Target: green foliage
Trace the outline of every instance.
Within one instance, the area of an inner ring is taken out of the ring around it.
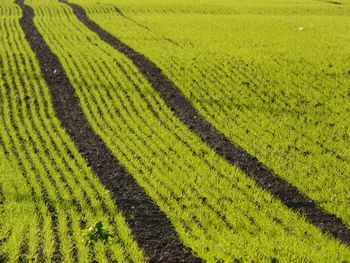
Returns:
[[[338,7],[315,1],[269,0],[258,1],[218,0],[189,1],[181,0],[119,0],[118,5],[130,20],[119,15],[113,8],[117,1],[71,0],[85,7],[92,19],[155,62],[215,127],[314,198],[348,221],[350,210],[346,194],[349,165],[343,157],[349,157],[348,132],[348,98],[346,93],[348,58],[341,50],[347,50],[348,22],[346,5]],[[259,188],[240,171],[219,157],[177,119],[131,62],[103,42],[76,19],[71,9],[55,0],[27,1],[35,10],[35,23],[52,50],[59,58],[74,87],[89,122],[126,168],[168,216],[185,244],[207,262],[223,261],[264,262],[341,262],[350,258],[350,249],[322,233]],[[23,239],[28,243],[28,258],[38,259],[38,251],[43,251],[40,260],[49,261],[56,253],[55,239],[60,238],[60,252],[64,262],[117,261],[143,262],[143,254],[134,241],[122,215],[118,212],[111,198],[83,160],[55,117],[48,90],[40,74],[39,68],[18,24],[21,13],[11,0],[3,0],[0,4],[0,32],[1,38],[0,137],[18,172],[22,188],[6,187],[5,199],[10,200],[13,193],[20,192],[11,205],[4,206],[1,229],[2,250],[13,262],[17,261]],[[111,223],[111,230],[120,242],[109,242],[113,235],[99,222],[86,234],[90,241],[82,242],[84,224],[89,225],[101,219]],[[32,219],[20,221],[23,212]],[[22,207],[33,209],[25,213]],[[14,229],[7,239],[10,227]],[[32,206],[22,205],[25,200]],[[6,220],[12,216],[18,220]]]
[[[0,5],[0,160],[0,262],[44,262],[57,261],[58,254],[61,262],[106,262],[110,259],[120,262],[124,261],[143,262],[143,253],[137,246],[123,217],[117,209],[109,194],[91,170],[55,116],[48,87],[41,76],[39,66],[19,24],[19,20],[22,16],[21,9],[11,0],[1,0]],[[115,242],[102,242],[92,247],[81,241],[84,227],[102,219],[110,223],[110,227],[119,240]],[[49,10],[40,8],[45,17],[50,14]],[[106,258],[106,250],[112,251]],[[47,4],[52,0],[45,0]]]
[[[87,230],[86,239],[87,244],[91,246],[94,246],[97,241],[107,242],[110,241],[113,236],[110,232],[109,230],[105,229],[102,221],[98,221],[93,227],[91,227]]]
[[[129,1],[125,0],[118,1],[118,9],[133,20],[127,20],[117,14],[112,15],[91,1],[73,0],[91,9],[91,17],[107,30],[157,64],[168,78],[176,85],[206,119],[235,143],[241,146],[280,176],[291,183],[329,212],[334,213],[350,226],[350,176],[350,127],[349,122],[350,100],[349,85],[350,60],[346,51],[350,46],[347,36],[350,29],[344,25],[349,23],[350,4],[335,5],[325,1],[258,0],[218,0],[186,1],[153,0],[151,4],[142,0]],[[105,6],[116,5],[113,0],[104,0]],[[115,24],[124,25],[120,29]]]
[[[329,262],[340,261],[349,257],[349,249],[321,233],[317,228],[306,223],[302,218],[286,208],[257,186],[236,168],[219,157],[177,119],[133,64],[121,54],[105,43],[85,27],[80,25],[68,7],[46,6],[54,14],[62,8],[71,19],[53,19],[36,18],[45,22],[41,27],[53,50],[58,56],[73,85],[88,120],[95,130],[130,173],[169,217],[185,244],[207,262],[214,262],[218,259],[228,263],[238,258],[244,261],[268,262],[274,258],[281,262]],[[125,7],[122,11],[133,19],[126,19],[114,10],[115,1],[102,0],[98,6],[94,0],[71,0],[86,9],[91,19],[105,29],[150,58],[181,88],[185,95],[193,93],[193,102],[211,122],[217,115],[216,126],[236,124],[230,131],[240,130],[246,120],[242,117],[238,123],[234,122],[234,115],[229,115],[228,110],[235,106],[242,116],[252,106],[249,99],[257,88],[240,78],[236,88],[236,71],[230,71],[233,64],[240,59],[231,57],[233,51],[245,55],[253,48],[244,48],[248,44],[260,46],[252,40],[262,31],[261,27],[252,32],[246,29],[253,23],[259,25],[258,16],[238,16],[234,13],[239,1],[207,1],[150,1],[138,0],[118,1],[118,7]],[[241,91],[238,87],[250,91],[248,98],[243,92],[232,97],[233,91]],[[274,42],[275,36],[265,27],[264,34]],[[264,15],[263,3],[252,10]],[[235,104],[235,97],[244,99],[248,104]],[[277,17],[262,20],[269,26]],[[258,58],[260,53],[251,54],[250,59]],[[237,36],[232,28],[243,31]],[[281,27],[286,38],[291,35]],[[289,5],[284,1],[275,1],[282,5]],[[275,29],[280,23],[272,23]],[[43,6],[36,1],[37,8]],[[235,43],[240,44],[240,49],[236,48]],[[80,32],[75,34],[77,26]],[[254,77],[254,71],[248,72]],[[222,97],[227,99],[220,103]],[[250,38],[245,37],[250,32]],[[222,79],[224,83],[216,82]]]

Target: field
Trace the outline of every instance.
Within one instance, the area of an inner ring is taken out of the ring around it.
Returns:
[[[350,54],[350,1],[293,0],[0,0],[0,262],[335,262],[350,262]]]

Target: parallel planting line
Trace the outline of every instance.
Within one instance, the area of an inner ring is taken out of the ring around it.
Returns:
[[[4,167],[0,179],[6,201],[1,207],[0,235],[7,237],[0,244],[0,261],[21,262],[88,262],[93,261],[106,262],[106,258],[112,260],[131,260],[135,262],[144,262],[143,254],[132,238],[121,214],[117,210],[106,190],[93,174],[55,117],[48,90],[40,73],[40,69],[20,27],[19,20],[22,15],[20,8],[9,0],[7,5],[9,12],[0,17],[0,34],[3,38],[0,50],[0,73],[1,77],[0,88],[0,151],[4,150],[4,156],[0,154],[1,167],[5,158],[11,159],[11,170]],[[103,220],[106,225],[115,235],[115,243],[100,245],[93,248],[83,241],[83,230],[98,220]],[[5,0],[0,4],[0,13],[4,4]]]
[[[152,85],[175,115],[205,142],[228,161],[234,165],[239,167],[246,175],[255,180],[257,184],[277,198],[284,204],[291,209],[304,215],[309,222],[318,227],[324,232],[332,235],[339,240],[350,246],[350,229],[343,223],[341,219],[317,207],[315,202],[301,193],[297,188],[275,174],[269,169],[265,167],[253,156],[240,147],[234,144],[226,137],[215,129],[209,122],[205,120],[184,96],[176,86],[166,78],[160,69],[143,55],[134,50],[100,27],[88,18],[84,9],[76,4],[69,3],[64,0],[59,0],[73,8],[75,14],[81,22],[85,24],[89,29],[99,35],[101,39],[129,58]]]
[[[93,131],[85,117],[79,104],[78,100],[75,96],[75,91],[62,68],[57,56],[53,54],[41,35],[33,23],[34,13],[32,8],[24,4],[24,0],[17,0],[16,3],[22,8],[23,14],[20,23],[27,39],[39,62],[43,76],[51,91],[53,104],[58,117],[78,149],[101,180],[112,193],[119,209],[123,211],[127,217],[127,221],[139,245],[144,251],[148,259],[152,262],[166,262],[171,259],[177,262],[201,262],[201,260],[191,255],[178,238],[177,235],[166,216],[152,201],[137,184],[132,176],[126,172],[103,142]]]
[[[226,73],[227,67],[220,67],[221,61],[210,62],[212,66],[208,66],[206,72],[202,71],[194,65],[192,74],[198,74],[203,80],[204,86],[209,86],[210,82],[215,83],[221,82],[220,80],[228,78],[234,82],[234,78],[239,80],[243,83],[249,83],[253,88],[247,91],[244,95],[246,99],[246,105],[249,105],[249,99],[253,96],[266,103],[268,103],[275,98],[271,95],[267,94],[260,94],[257,92],[258,82],[267,85],[273,85],[273,83],[261,79],[256,76],[249,76],[248,69],[239,71],[239,69],[234,67],[234,65],[230,65],[231,70]],[[347,158],[341,156],[321,143],[308,136],[301,131],[296,129],[295,125],[289,124],[291,125],[285,124],[291,131],[316,144],[323,150],[334,155],[339,160],[346,162]],[[208,115],[213,114],[213,108],[216,108],[215,112],[223,112],[222,118],[230,115],[230,111],[235,104],[230,105],[229,110],[226,110],[227,106],[221,107],[215,103],[209,107],[205,107],[203,104],[203,110],[205,110]],[[203,97],[209,97],[210,100],[214,101],[215,99],[208,94],[207,90],[198,89],[199,95]],[[281,103],[274,102],[282,108],[288,107],[289,108],[293,107],[288,103],[287,99],[281,99]],[[245,114],[244,119],[258,122],[259,118],[253,114],[249,115]],[[228,90],[224,88],[220,88],[220,92],[225,96],[230,97]],[[196,83],[196,78],[190,78],[189,81]],[[222,83],[222,87],[226,87],[227,83]],[[240,121],[240,125],[242,126],[242,121]],[[254,126],[258,127],[259,123]],[[175,64],[175,61],[171,62]],[[243,97],[241,94],[241,100]]]
[[[192,13],[202,9],[202,5],[195,4],[191,7],[181,1],[181,5],[171,5],[167,13],[158,13],[159,4],[142,1],[145,8],[131,5],[126,1],[120,1],[124,14],[150,27],[152,32],[143,30],[116,13],[111,14],[111,0],[103,0],[108,8],[108,12],[92,1],[70,0],[84,7],[90,19],[153,61],[174,84],[180,89],[202,116],[228,138],[254,156],[264,165],[296,187],[319,206],[340,218],[349,226],[350,222],[350,213],[348,197],[350,165],[341,157],[350,156],[349,129],[347,112],[350,106],[347,99],[349,80],[347,71],[350,67],[343,55],[345,39],[340,37],[331,42],[328,35],[338,31],[346,36],[346,29],[340,26],[344,23],[343,17],[334,18],[334,23],[327,23],[335,28],[330,31],[323,31],[323,45],[316,41],[311,41],[321,55],[315,60],[309,56],[316,50],[307,43],[308,48],[299,48],[300,54],[290,53],[274,55],[275,48],[256,45],[262,41],[272,44],[271,35],[280,35],[288,25],[289,18],[280,16],[284,21],[257,38],[252,33],[250,44],[244,42],[246,38],[237,37],[232,41],[232,28],[237,27],[235,36],[248,34],[261,26],[261,16],[225,16],[225,23],[217,16],[199,16]],[[260,6],[267,14],[289,4],[279,0],[273,6]],[[318,7],[314,9],[303,18],[316,21],[320,25],[324,22],[323,15],[314,20],[314,15],[318,15]],[[238,7],[235,2],[224,0],[225,6],[232,5],[240,9],[242,14],[253,10],[251,5]],[[163,41],[163,37],[168,35],[179,43],[182,48],[176,48]],[[270,26],[276,17],[266,16],[265,24]],[[295,45],[290,43],[283,46],[285,50],[295,50]],[[217,32],[212,25],[222,27],[222,34],[217,38]],[[333,13],[326,5],[320,4],[327,15]],[[191,15],[181,15],[184,8],[191,9]],[[253,26],[249,29],[239,26],[248,21]],[[303,12],[309,7],[301,6],[296,10]],[[181,29],[187,24],[194,25],[185,30]],[[307,40],[295,36],[298,42]],[[311,40],[316,38],[304,32]],[[328,145],[326,149],[316,142]],[[213,9],[208,4],[206,9]],[[228,44],[227,48],[219,48]],[[346,5],[340,9],[346,10]]]
[[[37,0],[29,3],[35,14],[35,25],[52,51],[59,59],[74,88],[85,115],[93,129],[101,138],[120,162],[161,209],[168,216],[184,244],[192,249],[196,255],[208,262],[233,262],[238,260],[249,259],[260,262],[275,259],[280,262],[296,261],[341,262],[350,257],[350,250],[332,237],[324,234],[317,228],[311,225],[256,184],[239,169],[226,161],[192,132],[174,115],[155,90],[126,56],[105,43],[78,20],[69,6],[55,1]],[[122,18],[114,14],[115,22],[127,22]],[[102,6],[103,11],[110,12],[111,8],[106,9]]]
[[[309,97],[317,97],[317,92],[310,93],[317,90],[321,91],[322,84],[311,85],[301,80],[300,74],[293,77],[293,81],[289,84],[294,87],[286,90],[294,90],[292,94],[282,96],[274,93],[274,89],[268,88],[278,86],[272,77],[263,77],[250,69],[245,64],[232,58],[227,64],[217,60],[212,60],[203,68],[194,66],[186,78],[182,76],[175,77],[183,82],[185,87],[195,87],[197,98],[202,98],[203,103],[197,103],[196,107],[213,123],[219,120],[224,120],[228,118],[231,120],[230,128],[225,127],[226,133],[237,127],[233,135],[236,141],[240,143],[255,156],[259,155],[262,161],[269,167],[274,167],[277,174],[282,174],[302,192],[309,196],[330,213],[334,213],[348,223],[349,212],[346,208],[347,204],[346,197],[348,167],[346,159],[348,147],[340,142],[346,137],[336,140],[331,136],[323,136],[318,131],[319,137],[315,136],[315,129],[320,130],[320,127],[313,127],[310,119],[316,121],[317,117],[311,117],[307,123],[290,119],[279,123],[278,119],[270,115],[279,111],[284,113],[288,116],[296,116],[296,112],[302,111],[302,107],[293,104],[293,98],[302,98],[308,97],[299,93],[306,84]],[[336,134],[336,128],[327,131],[327,123],[335,122],[337,127],[343,127],[346,110],[343,115],[333,116],[339,118],[333,120],[329,118],[323,122],[324,134]],[[168,74],[175,76],[177,71],[171,62],[167,65]],[[284,145],[278,144],[276,138],[285,139]],[[336,200],[331,199],[335,192],[338,196]],[[230,93],[226,87],[235,87]],[[325,100],[332,100],[332,95],[327,96]],[[274,157],[268,157],[270,152],[275,153]],[[288,163],[293,165],[290,169],[286,168]],[[240,83],[245,84],[245,88],[239,87]],[[330,185],[332,190],[327,196]],[[318,99],[314,102],[308,102],[315,105]],[[312,76],[311,72],[305,75]],[[307,180],[315,178],[312,182]],[[220,93],[220,99],[216,95]],[[341,103],[342,107],[348,107]],[[215,102],[221,100],[220,104]],[[209,77],[210,81],[206,81]]]

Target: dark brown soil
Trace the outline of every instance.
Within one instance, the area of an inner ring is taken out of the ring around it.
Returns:
[[[78,99],[75,95],[75,91],[64,71],[57,56],[52,52],[35,26],[33,21],[34,13],[32,8],[24,4],[24,0],[16,0],[16,3],[22,8],[23,16],[19,21],[26,37],[39,62],[42,74],[50,90],[53,104],[56,114],[62,125],[71,137],[79,151],[93,170],[99,177],[101,181],[112,194],[117,206],[124,214],[135,238],[141,248],[144,250],[147,260],[151,262],[202,262],[202,260],[192,255],[189,250],[182,243],[166,215],[153,202],[135,180],[124,168],[115,157],[97,134],[93,130],[89,124],[83,112]]]
[[[268,191],[276,198],[289,208],[303,215],[307,221],[346,244],[350,246],[350,230],[347,225],[343,223],[341,219],[319,208],[315,202],[301,193],[299,189],[278,176],[272,171],[259,162],[256,158],[248,153],[238,145],[236,145],[221,133],[216,130],[209,122],[205,120],[184,96],[180,90],[171,82],[167,78],[157,66],[143,55],[134,50],[106,31],[101,28],[87,17],[85,10],[76,4],[68,3],[64,0],[59,0],[73,7],[74,12],[78,19],[92,31],[99,35],[101,39],[128,57],[152,85],[175,115],[207,144],[228,161],[234,165],[239,167],[246,175],[254,180],[259,186]],[[125,16],[118,8],[120,15]]]
[[[328,1],[328,3],[336,5],[342,5],[342,3],[333,1]]]

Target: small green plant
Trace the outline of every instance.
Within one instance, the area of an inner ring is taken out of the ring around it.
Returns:
[[[93,246],[94,246],[95,243],[100,240],[104,242],[108,242],[113,236],[110,232],[109,230],[105,229],[102,221],[97,222],[94,226],[89,228],[86,235],[87,236],[86,241],[87,244]]]

